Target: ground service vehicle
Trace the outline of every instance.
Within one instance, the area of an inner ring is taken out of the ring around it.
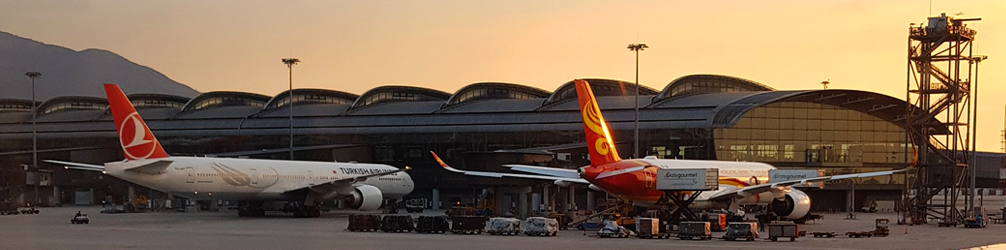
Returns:
[[[71,224],[89,224],[89,218],[85,215],[87,214],[82,214],[78,212],[71,220]]]

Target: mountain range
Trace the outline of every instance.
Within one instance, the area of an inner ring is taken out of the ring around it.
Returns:
[[[31,80],[25,73],[31,71],[42,73],[35,81],[35,90],[36,100],[41,101],[60,96],[85,96],[105,98],[102,83],[118,83],[126,94],[141,93],[152,93],[182,96],[192,98],[200,93],[186,85],[177,82],[151,68],[137,64],[121,56],[109,51],[100,49],[87,49],[78,51],[55,45],[47,44],[0,31],[0,98],[15,99],[31,99]]]

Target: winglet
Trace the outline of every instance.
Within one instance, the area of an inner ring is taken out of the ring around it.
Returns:
[[[433,155],[433,156],[440,166],[449,171],[454,172],[461,173],[465,173],[465,171],[460,170],[453,168],[446,164],[443,160],[439,158],[437,154],[436,154],[432,151],[429,152]]]
[[[106,83],[104,87],[116,128],[121,146],[124,152],[124,156],[128,160],[153,159],[169,157],[143,120],[139,115],[128,98],[116,84]]]

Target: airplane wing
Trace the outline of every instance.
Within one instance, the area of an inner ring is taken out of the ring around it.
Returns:
[[[531,173],[558,177],[574,179],[580,179],[579,174],[576,170],[572,169],[566,169],[546,167],[525,165],[513,164],[507,164],[502,166],[511,168],[512,170]]]
[[[82,163],[70,162],[51,160],[44,160],[42,161],[55,164],[64,165],[64,169],[86,170],[87,171],[97,171],[101,172],[105,171],[105,167],[102,165],[98,165]]]
[[[590,183],[583,179],[578,177],[573,178],[565,177],[538,175],[517,174],[505,173],[460,170],[449,166],[434,153],[431,150],[431,153],[439,164],[445,169],[452,172],[461,173],[466,175],[486,177],[492,177],[496,178],[509,177],[522,178],[537,179],[557,181],[565,181],[573,183],[590,184]],[[518,166],[525,170],[538,171],[530,168],[525,168],[530,166]],[[540,170],[543,167],[533,167]]]
[[[411,170],[411,168],[407,166],[401,169],[385,172],[340,179],[310,186],[287,191],[286,193],[289,193],[308,190],[324,194],[341,193],[343,194],[348,193],[355,183],[366,181],[369,178],[384,176],[406,171]]]
[[[741,198],[756,195],[763,192],[767,192],[775,190],[782,191],[785,187],[800,184],[806,184],[807,182],[824,181],[871,177],[889,175],[906,171],[909,169],[907,168],[896,170],[849,174],[837,175],[784,181],[780,182],[762,184],[749,186],[737,189],[730,192],[724,192],[716,194],[709,198],[709,200],[729,200],[735,198]]]

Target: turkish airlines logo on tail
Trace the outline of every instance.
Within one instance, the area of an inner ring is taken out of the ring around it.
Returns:
[[[120,125],[119,130],[120,145],[127,156],[131,159],[146,159],[154,153],[157,147],[156,140],[148,128],[141,119],[137,112],[134,112],[125,117]]]

